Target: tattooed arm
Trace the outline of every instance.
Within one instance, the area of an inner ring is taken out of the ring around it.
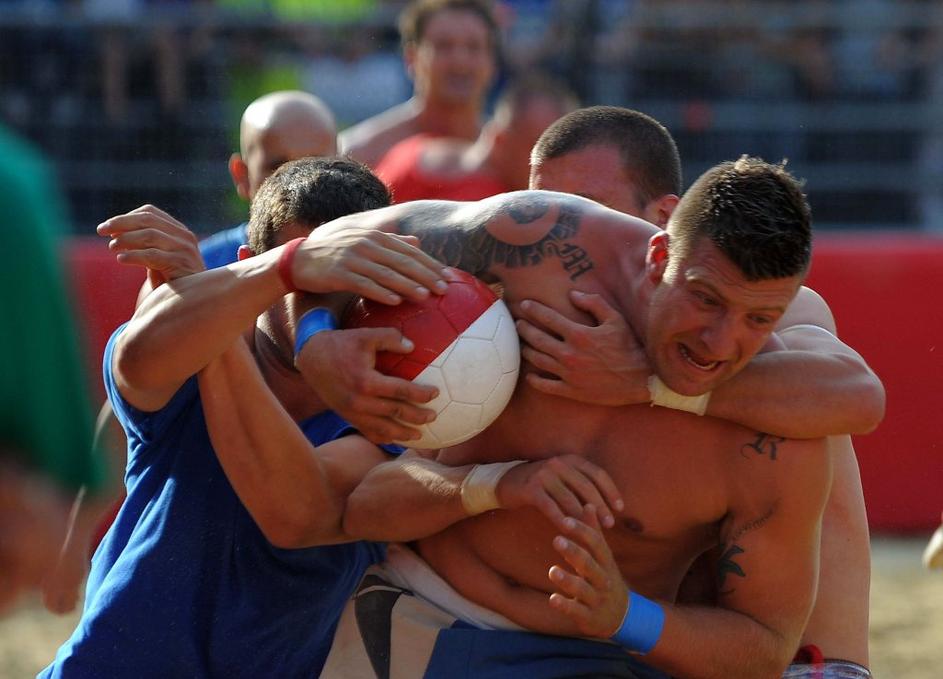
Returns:
[[[602,209],[597,205],[579,197],[549,192],[528,191],[504,194],[477,202],[416,201],[343,218],[319,227],[314,234],[326,237],[339,230],[373,229],[417,236],[423,250],[445,264],[468,271],[489,283],[503,282],[510,276],[529,285],[546,289],[548,278],[552,277],[560,285],[570,286],[572,281],[593,268],[593,262],[575,242],[584,214]],[[325,403],[360,429],[365,436],[376,443],[418,436],[418,431],[403,424],[422,424],[421,412],[410,406],[406,398],[409,382],[381,376],[374,368],[375,346],[363,344],[359,358],[351,359],[348,354],[358,348],[352,337],[349,343],[340,333],[321,333],[310,340],[296,359],[296,365]],[[390,396],[390,384],[399,383],[399,396]],[[542,266],[549,276],[532,271]],[[613,219],[629,219],[613,212]],[[385,385],[386,393],[381,396],[379,385]],[[342,349],[347,352],[344,361],[340,359]]]
[[[676,677],[779,677],[799,646],[800,636],[813,604],[818,568],[818,550],[821,515],[829,487],[830,471],[822,440],[798,441],[759,436],[746,443],[739,459],[732,463],[732,502],[722,528],[717,575],[717,607],[694,606],[659,602],[665,612],[664,627],[655,645],[643,661]],[[608,638],[621,623],[627,595],[611,553],[591,515],[586,514],[553,543],[568,565],[553,567],[548,575],[556,590],[550,604],[574,620],[582,634]]]

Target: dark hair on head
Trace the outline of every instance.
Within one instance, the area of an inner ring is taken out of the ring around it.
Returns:
[[[643,206],[652,200],[668,194],[680,195],[682,191],[681,162],[676,144],[668,130],[655,119],[641,112],[626,108],[613,106],[594,106],[567,113],[544,131],[532,150],[531,165],[536,168],[543,162],[592,146],[614,147],[619,153],[625,171],[632,179],[639,191],[638,201]]]
[[[771,164],[760,159],[744,155],[739,160],[724,162],[708,170],[685,193],[669,220],[669,251],[672,257],[684,258],[701,237],[706,237],[732,261],[750,281],[789,277],[805,273],[810,263],[812,246],[811,209],[802,190],[802,183],[786,170],[785,163]]]
[[[428,24],[432,16],[442,10],[453,10],[470,12],[477,15],[486,26],[492,48],[497,50],[500,44],[499,28],[494,11],[494,3],[488,0],[415,0],[404,8],[399,17],[399,29],[402,46],[421,42]]]
[[[295,223],[314,228],[324,223],[349,214],[387,206],[391,203],[389,189],[364,165],[348,158],[332,157],[309,157],[288,162],[279,167],[262,185],[251,203],[248,231],[250,248],[257,254],[275,247],[279,231],[288,224]]]

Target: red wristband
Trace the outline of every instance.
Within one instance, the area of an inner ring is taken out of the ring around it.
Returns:
[[[278,260],[277,269],[279,276],[287,289],[291,292],[299,291],[299,288],[295,285],[292,274],[292,266],[296,251],[306,237],[298,237],[285,244]]]

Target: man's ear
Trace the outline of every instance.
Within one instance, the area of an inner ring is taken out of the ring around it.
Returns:
[[[666,194],[658,198],[651,201],[646,205],[643,211],[642,218],[663,229],[667,224],[670,217],[679,202],[679,197],[673,194]]]
[[[248,245],[243,244],[239,246],[237,253],[237,257],[238,261],[242,261],[251,257],[255,254],[252,250]]]
[[[247,165],[239,153],[233,153],[230,157],[228,166],[230,174],[237,191],[238,195],[246,201],[250,201],[250,194],[249,173]]]
[[[668,250],[669,236],[666,231],[659,231],[650,238],[646,255],[646,274],[651,281],[656,285],[660,283],[663,277],[668,264],[669,254]]]
[[[417,48],[415,43],[411,42],[403,46],[403,61],[407,75],[411,81],[415,79],[415,63],[417,56]]]

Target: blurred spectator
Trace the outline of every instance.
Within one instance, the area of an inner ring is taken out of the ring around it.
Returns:
[[[475,142],[415,135],[394,146],[377,166],[377,175],[387,183],[396,202],[424,199],[476,200],[507,191],[526,189],[528,183],[530,150],[543,131],[557,119],[578,106],[578,101],[573,93],[556,81],[532,75],[509,85],[498,101],[493,118],[488,122]]]
[[[251,103],[242,115],[240,125],[240,151],[230,157],[228,167],[238,196],[249,203],[265,179],[285,162],[308,156],[332,156],[337,154],[337,133],[333,114],[321,100],[309,93],[298,91],[279,91],[264,95]],[[201,242],[201,252],[207,268],[216,268],[236,261],[239,246],[247,243],[246,229],[247,221],[237,226],[217,233]]]
[[[833,49],[838,75],[837,84],[842,95],[847,97],[870,98],[902,98],[912,96],[914,91],[915,57],[915,47],[909,32],[902,29],[898,21],[900,14],[895,4],[889,0],[839,0],[838,7],[843,16],[841,27],[833,42]]]
[[[410,85],[402,62],[395,50],[395,37],[390,46],[382,28],[365,25],[352,25],[330,31],[309,29],[304,31],[305,53],[302,74],[304,88],[322,98],[337,117],[340,126],[344,127],[380,113],[408,99]]]
[[[495,71],[498,42],[498,28],[491,4],[485,0],[415,0],[400,15],[400,30],[404,63],[414,86],[413,96],[407,101],[342,132],[339,138],[341,151],[374,168],[394,144],[410,136],[421,133],[474,140],[480,132],[485,99]]]
[[[68,510],[65,493],[86,486],[97,491],[103,476],[102,466],[92,450],[92,420],[88,397],[89,385],[81,365],[77,334],[63,285],[58,236],[64,223],[57,188],[39,157],[22,142],[0,128],[0,180],[5,188],[0,200],[7,260],[0,270],[0,304],[4,319],[0,339],[7,360],[0,376],[0,609],[10,604],[22,590],[37,587],[54,561],[65,529]]]
[[[188,62],[193,48],[205,47],[204,36],[197,30],[194,35],[181,23],[185,15],[191,22],[198,6],[208,4],[210,0],[84,0],[83,7],[86,19],[95,27],[96,41],[99,45],[102,71],[102,96],[104,112],[111,123],[125,124],[133,114],[131,98],[136,86],[138,61],[146,65],[144,70],[152,69],[151,83],[162,117],[175,117],[182,114],[187,104],[187,86]],[[205,24],[196,22],[197,29],[205,28]]]
[[[601,29],[602,0],[507,0],[511,16],[507,53],[510,70],[517,75],[535,68],[545,71],[564,81],[582,100],[590,96],[591,77],[587,77],[591,71],[597,36]]]

